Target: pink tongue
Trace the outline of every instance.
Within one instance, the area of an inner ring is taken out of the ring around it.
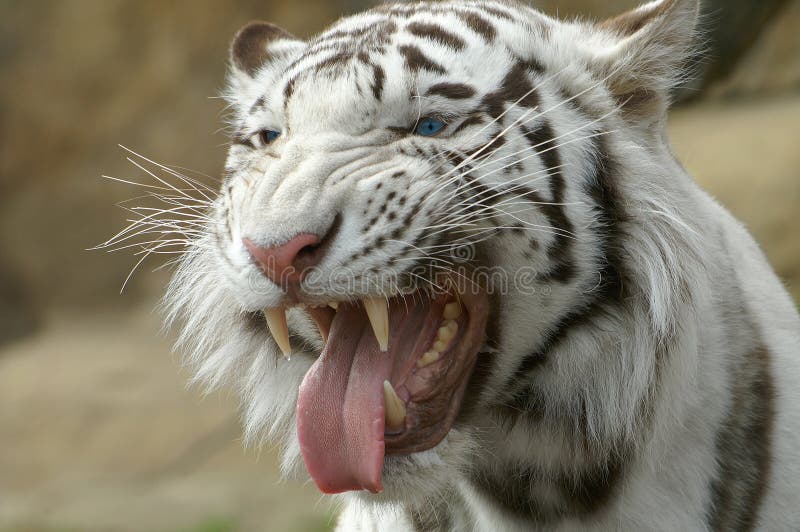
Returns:
[[[381,476],[384,456],[384,418],[383,381],[389,379],[394,359],[387,353],[380,352],[378,344],[362,310],[348,305],[341,305],[333,322],[325,349],[306,375],[300,387],[297,408],[298,435],[302,454],[309,473],[320,490],[329,494],[362,489],[375,493],[382,492]]]

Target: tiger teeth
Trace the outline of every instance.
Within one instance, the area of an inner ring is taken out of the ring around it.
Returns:
[[[285,312],[284,308],[265,308],[263,311],[268,327],[272,336],[283,353],[284,357],[289,360],[291,356],[291,346]]]
[[[462,309],[459,302],[450,302],[445,305],[443,312],[444,321],[437,331],[437,335],[430,351],[426,352],[417,362],[418,367],[424,367],[438,360],[458,331],[458,324],[455,320],[462,315]],[[380,349],[383,353],[388,350],[389,336],[388,301],[384,298],[362,298],[362,302]],[[284,307],[263,309],[268,328],[273,338],[287,360],[291,357],[291,346]],[[326,304],[335,311],[338,307],[338,302],[332,301]],[[325,331],[321,331],[322,336],[326,337]]]
[[[443,318],[447,320],[452,320],[456,319],[461,316],[462,311],[460,303],[454,301],[446,304],[444,308]]]
[[[382,298],[364,298],[362,301],[374,333],[379,345],[381,351],[385,353],[388,349],[389,333],[388,308],[388,303],[386,299]]]
[[[406,412],[404,403],[397,394],[389,381],[385,379],[383,386],[385,405],[385,428],[391,431],[397,431],[405,428],[405,422]]]
[[[458,324],[453,320],[446,320],[439,328],[434,342],[429,351],[422,355],[417,364],[420,367],[424,367],[436,361],[441,353],[445,351],[452,340],[455,336],[458,330]],[[435,353],[435,359],[431,353]]]
[[[423,368],[438,361],[441,357],[442,352],[446,350],[451,341],[455,336],[458,330],[458,323],[452,319],[448,319],[442,323],[437,331],[437,335],[431,349],[423,354],[418,360],[416,364],[417,368]]]
[[[455,335],[458,329],[458,326],[456,322],[452,320],[448,320],[437,330],[437,339],[447,341],[449,342]]]
[[[416,365],[419,368],[423,368],[439,360],[440,356],[441,356],[439,352],[432,350],[423,354],[417,362]]]

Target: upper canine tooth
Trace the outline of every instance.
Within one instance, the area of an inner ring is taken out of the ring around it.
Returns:
[[[388,350],[389,334],[388,303],[386,299],[382,298],[363,298],[364,307],[379,345],[381,351],[385,352]]]
[[[263,311],[268,327],[274,339],[283,353],[284,357],[289,360],[291,356],[291,346],[284,308],[265,308]]]
[[[445,304],[443,316],[446,320],[453,320],[457,318],[461,315],[462,311],[460,303],[456,301]]]
[[[334,301],[332,301],[328,303],[328,306],[334,309],[334,310],[338,309],[338,302]]]
[[[402,430],[405,426],[405,422],[406,412],[404,403],[399,397],[389,381],[385,380],[383,383],[383,387],[385,403],[385,427],[391,430]]]

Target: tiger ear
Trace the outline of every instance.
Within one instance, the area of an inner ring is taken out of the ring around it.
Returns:
[[[296,56],[305,47],[305,43],[285,30],[271,23],[259,21],[253,21],[241,28],[234,38],[230,48],[230,58],[232,69],[253,79],[261,69],[281,60]]]
[[[604,40],[611,38],[611,46],[602,48],[597,59],[610,90],[625,112],[641,117],[663,114],[668,106],[670,91],[688,77],[687,69],[689,61],[697,50],[698,21],[700,0],[657,0],[599,24],[598,28],[605,36]]]

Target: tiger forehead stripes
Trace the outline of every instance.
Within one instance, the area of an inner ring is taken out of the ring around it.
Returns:
[[[170,320],[181,322],[180,346],[200,381],[212,388],[229,382],[241,393],[247,440],[280,442],[284,473],[310,477],[321,491],[342,497],[339,530],[794,530],[800,526],[794,507],[800,484],[800,394],[792,379],[800,376],[800,320],[793,304],[746,230],[693,182],[670,152],[665,130],[670,91],[686,74],[683,67],[695,44],[698,0],[657,0],[601,24],[554,20],[521,3],[471,0],[390,4],[342,20],[307,42],[267,22],[252,22],[238,33],[232,45],[228,91],[234,129],[222,184],[181,260],[166,297]]]

